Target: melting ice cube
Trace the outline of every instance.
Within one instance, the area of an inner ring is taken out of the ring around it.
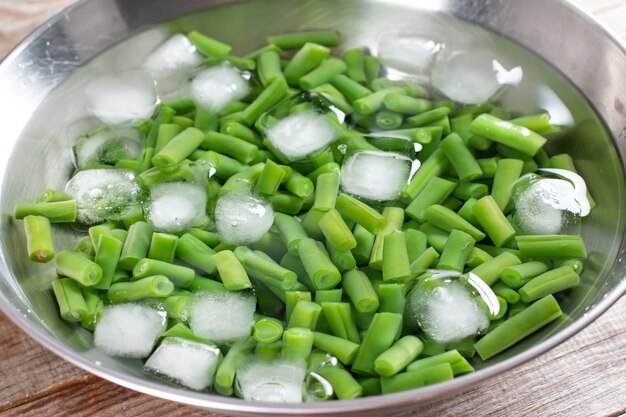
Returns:
[[[150,202],[147,208],[148,219],[157,231],[176,232],[193,227],[204,221],[207,211],[207,195],[205,189],[200,186],[184,182],[161,183],[150,189]]]
[[[196,74],[189,86],[191,96],[197,104],[211,112],[218,112],[231,103],[245,97],[249,92],[249,86],[248,82],[237,69],[227,64],[222,64],[204,70]]]
[[[95,328],[94,337],[95,346],[110,355],[137,358],[149,357],[156,340],[165,329],[166,321],[165,315],[145,305],[129,303],[106,306],[103,310],[102,315]]]
[[[91,224],[113,219],[117,219],[141,201],[142,189],[136,181],[133,173],[125,170],[107,169],[91,169],[80,171],[67,183],[65,191],[76,199],[78,208],[77,220],[85,224]]]
[[[237,292],[222,291],[218,292],[201,292],[195,293],[190,310],[190,326],[196,335],[213,341],[219,344],[230,343],[246,337],[250,336],[256,304],[256,299],[253,294],[246,292]]]
[[[77,167],[81,169],[98,164],[114,164],[121,159],[135,159],[140,156],[142,148],[142,135],[137,129],[131,128],[112,128],[110,129],[102,129],[88,136],[84,136],[79,139],[74,149]]]
[[[221,196],[217,202],[215,210],[215,219],[217,231],[223,242],[230,244],[249,244],[257,241],[269,230],[273,223],[273,210],[270,204],[262,198],[254,196],[245,192],[231,192]]]
[[[587,188],[583,179],[575,173],[569,171],[557,169],[542,169],[541,171],[563,177],[568,179],[543,177],[533,174],[527,175],[518,180],[512,192],[512,200],[515,211],[513,217],[516,223],[523,233],[530,234],[556,234],[569,227],[578,224],[581,217],[586,216],[590,210],[590,205],[586,195]]]
[[[131,125],[150,118],[153,113],[158,102],[154,81],[150,75],[143,71],[134,70],[114,75],[106,75],[97,77],[88,84],[85,89],[88,111],[106,125]]]
[[[387,201],[397,199],[401,191],[406,185],[409,178],[411,167],[411,160],[397,153],[377,151],[363,151],[352,154],[343,165],[341,172],[341,185],[344,191],[370,200],[381,201]]]
[[[219,360],[220,351],[218,348],[176,337],[168,337],[163,340],[159,346],[146,362],[145,367],[148,370],[165,376],[180,383],[185,386],[195,390],[203,390],[207,388],[212,384]]]
[[[247,363],[238,370],[237,375],[237,382],[244,399],[248,400],[281,403],[298,403],[302,402],[302,393],[306,370],[304,362],[290,362],[280,361],[266,362],[257,360]]]
[[[267,131],[267,137],[272,146],[286,157],[292,160],[301,158],[323,148],[335,140],[339,136],[339,132],[333,126],[323,115],[310,111],[303,111],[288,116],[281,120]]]
[[[508,71],[496,60],[493,53],[487,49],[475,49],[447,52],[441,54],[431,70],[431,81],[433,86],[449,98],[462,104],[473,104],[487,101],[499,91],[503,84],[518,84],[522,78],[522,69],[518,67]]]
[[[378,57],[385,66],[408,73],[419,75],[425,75],[432,63],[435,56],[442,48],[442,43],[416,35],[406,35],[386,33],[379,38],[378,45]]]
[[[150,72],[157,82],[157,88],[162,92],[171,92],[183,83],[190,75],[192,70],[202,63],[202,56],[197,52],[195,47],[184,34],[176,34],[157,47],[147,58],[143,66],[146,70]]]
[[[437,279],[437,284],[417,284],[409,297],[409,307],[412,314],[424,333],[439,343],[448,343],[460,340],[470,336],[476,335],[485,330],[489,325],[489,320],[484,309],[478,302],[470,289],[462,284],[457,280],[445,279]]]

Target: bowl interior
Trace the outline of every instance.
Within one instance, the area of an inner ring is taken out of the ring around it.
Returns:
[[[478,369],[488,368],[526,351],[586,316],[591,309],[616,288],[623,273],[622,259],[616,262],[625,228],[623,212],[625,200],[624,170],[617,150],[601,119],[579,89],[554,67],[518,43],[443,12],[445,5],[439,2],[417,6],[408,1],[341,1],[256,0],[243,2],[183,2],[181,9],[162,1],[145,17],[140,10],[108,1],[85,3],[72,12],[75,20],[51,40],[50,53],[59,55],[47,63],[48,75],[40,62],[32,72],[25,66],[17,74],[23,93],[39,104],[31,109],[17,107],[24,124],[15,138],[5,138],[12,149],[9,158],[4,157],[0,224],[3,265],[0,290],[31,326],[31,332],[43,332],[74,352],[70,358],[84,366],[90,363],[110,377],[146,381],[143,390],[176,392],[184,401],[202,403],[202,398],[223,401],[208,394],[192,394],[145,374],[140,361],[109,358],[91,347],[91,333],[61,321],[49,285],[56,276],[52,266],[30,263],[25,255],[25,238],[21,222],[12,220],[11,215],[15,203],[28,202],[46,188],[62,189],[73,170],[70,157],[73,137],[69,128],[87,117],[82,87],[95,73],[107,73],[139,67],[152,49],[173,33],[199,30],[233,45],[236,53],[242,55],[262,45],[265,35],[311,29],[339,29],[343,39],[341,48],[367,46],[375,52],[378,36],[387,32],[427,36],[446,42],[446,47],[462,49],[476,43],[493,50],[504,67],[522,66],[524,77],[521,86],[508,89],[500,98],[503,107],[529,114],[541,108],[551,111],[557,123],[572,124],[565,134],[551,139],[548,148],[551,154],[565,152],[572,155],[598,206],[583,224],[582,231],[590,255],[579,287],[558,299],[567,316],[488,362],[474,361]],[[73,247],[80,234],[69,226],[55,226],[56,248]],[[88,6],[106,16],[92,28],[78,19]],[[212,3],[229,3],[218,7],[183,15],[165,23],[151,24]],[[447,389],[431,392],[430,397],[443,395],[458,389],[450,384]],[[90,30],[99,31],[102,38],[80,39]],[[89,59],[117,39],[122,41]],[[601,73],[596,83],[603,83]],[[230,409],[218,404],[217,408]]]

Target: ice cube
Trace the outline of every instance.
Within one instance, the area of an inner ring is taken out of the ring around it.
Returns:
[[[140,202],[143,194],[141,188],[135,179],[135,175],[131,171],[112,169],[91,169],[78,172],[66,185],[66,193],[70,195],[76,199],[78,208],[77,221],[86,224],[94,224],[105,220],[118,219]]]
[[[512,203],[515,209],[513,219],[524,234],[557,234],[565,228],[575,225],[580,221],[580,217],[589,214],[589,204],[586,194],[586,185],[581,177],[577,187],[574,182],[557,178],[545,178],[533,174],[522,177],[516,184],[512,193]],[[566,177],[572,175],[580,177],[576,174],[565,170]],[[559,172],[564,170],[545,169],[542,171],[555,171]]]
[[[254,243],[260,239],[263,235],[269,231],[273,223],[274,215],[271,205],[263,199],[242,191],[237,191],[224,194],[218,199],[215,210],[215,219],[217,231],[223,242],[230,244],[236,244],[241,245]]]
[[[185,81],[191,74],[192,70],[201,64],[203,59],[194,46],[184,34],[176,34],[157,47],[147,58],[143,66],[154,78],[157,82],[157,87],[161,92],[165,93],[173,91]]]
[[[293,362],[277,361],[267,362],[258,360],[254,360],[240,367],[237,373],[237,381],[242,395],[245,400],[261,401],[279,403],[298,403],[302,402],[302,397],[303,385],[306,373],[306,368],[304,362]]]
[[[418,283],[410,294],[409,301],[410,310],[423,332],[439,343],[448,343],[460,340],[470,336],[476,335],[485,330],[489,325],[489,320],[486,311],[477,301],[470,288],[466,287],[457,280],[453,279],[438,279],[436,284],[428,284]]]
[[[166,315],[145,305],[132,303],[106,305],[95,328],[94,337],[94,345],[109,355],[136,358],[143,358],[149,356],[156,340],[165,329],[166,323]]]
[[[407,73],[419,75],[425,75],[430,67],[436,54],[442,49],[443,43],[417,35],[406,35],[389,33],[385,33],[379,38],[378,45],[378,57],[385,66]]]
[[[197,104],[211,112],[218,112],[231,103],[247,96],[250,90],[248,82],[237,69],[227,64],[222,64],[204,70],[196,74],[189,86],[191,96]]]
[[[90,135],[81,137],[78,141],[74,149],[77,167],[81,169],[98,164],[109,164],[113,165],[121,159],[135,159],[140,156],[142,149],[142,142],[143,136],[137,129],[120,127],[122,128],[101,129]]]
[[[217,292],[196,292],[189,313],[190,318],[189,323],[192,330],[198,336],[206,338],[220,344],[228,344],[243,338],[250,336],[256,304],[256,298],[252,293],[244,292],[215,291]]]
[[[150,202],[147,208],[147,215],[149,221],[157,231],[171,232],[178,232],[195,226],[204,221],[207,213],[207,195],[204,188],[194,184],[182,182],[161,183],[150,189]]]
[[[352,154],[344,163],[341,170],[341,186],[346,193],[356,195],[373,201],[387,201],[397,199],[401,191],[407,184],[412,165],[410,159],[397,153],[377,151],[362,151]]]
[[[150,356],[145,365],[145,369],[167,377],[189,388],[196,390],[203,390],[209,387],[212,383],[217,368],[220,352],[218,348],[176,337],[166,337],[161,343],[154,353]]]
[[[133,70],[115,75],[105,75],[97,77],[86,86],[85,91],[89,113],[102,121],[105,125],[131,125],[150,118],[153,113],[158,102],[154,80],[146,71]]]
[[[433,86],[449,98],[457,102],[465,104],[473,104],[487,101],[495,95],[504,84],[516,84],[521,81],[522,73],[521,68],[517,67],[508,72],[496,59],[493,52],[488,49],[470,47],[466,50],[443,52],[436,61],[431,71],[431,81]]]
[[[287,158],[293,160],[301,158],[323,148],[335,140],[340,135],[333,125],[322,115],[309,110],[290,115],[280,120],[278,123],[267,130],[266,134],[269,141],[273,147]]]

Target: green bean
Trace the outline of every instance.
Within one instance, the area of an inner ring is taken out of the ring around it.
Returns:
[[[382,394],[387,394],[409,390],[453,379],[453,373],[449,364],[443,363],[426,368],[398,374],[393,376],[381,378],[381,382]]]
[[[375,290],[366,274],[358,270],[354,269],[344,274],[341,282],[346,294],[356,309],[360,313],[373,313],[379,308],[379,300]]]
[[[233,394],[233,384],[235,380],[236,370],[241,367],[252,354],[253,349],[255,344],[254,339],[251,337],[245,340],[235,342],[231,348],[228,351],[219,365],[215,375],[214,388],[219,394],[229,396]]]
[[[455,376],[464,374],[474,372],[474,368],[470,364],[457,350],[451,350],[446,352],[426,358],[420,359],[412,363],[407,366],[407,371],[410,372],[441,364],[449,364]]]
[[[515,289],[520,288],[533,278],[548,271],[550,268],[550,263],[543,260],[535,260],[512,266],[503,269],[500,275],[501,281],[509,287]]]
[[[53,259],[55,254],[51,225],[49,219],[43,216],[29,215],[24,217],[24,225],[26,240],[27,252],[30,260],[35,262],[46,263]]]
[[[358,265],[364,265],[368,263],[372,252],[373,244],[374,246],[375,235],[371,233],[361,225],[357,223],[353,231],[353,234],[357,243],[357,246],[351,250],[352,253]]]
[[[376,359],[374,365],[375,372],[379,375],[388,377],[396,374],[414,360],[422,351],[424,346],[421,340],[415,336],[407,335],[397,341],[388,349],[379,355]]]
[[[286,245],[290,253],[294,254],[297,253],[298,245],[302,239],[306,239],[308,237],[300,221],[295,217],[280,213],[275,213],[274,218],[274,223],[279,234]]]
[[[288,361],[306,361],[310,355],[313,344],[314,334],[309,328],[303,328],[293,327],[285,330],[283,333],[282,357]]]
[[[347,65],[346,74],[349,78],[358,83],[362,85],[367,85],[367,80],[365,72],[364,63],[364,52],[362,48],[351,48],[353,49],[346,50],[343,55],[343,59]]]
[[[294,56],[287,65],[284,70],[284,76],[288,83],[295,86],[301,77],[318,67],[323,60],[329,55],[330,51],[327,47],[315,43],[307,42]]]
[[[466,233],[459,230],[452,230],[445,245],[437,264],[437,268],[463,272],[467,260],[474,246],[475,242],[473,238]]]
[[[289,193],[278,192],[268,198],[275,212],[293,215],[298,214],[302,209],[304,205],[304,199]]]
[[[181,99],[174,102],[167,102],[160,108],[152,122],[145,141],[145,147],[155,147],[157,142],[158,132],[160,125],[170,123],[177,110],[169,105],[173,105],[176,107],[181,107],[189,105],[192,109],[195,105],[192,100]]]
[[[368,88],[351,79],[345,75],[341,74],[336,75],[330,79],[331,84],[335,87],[351,102],[361,99],[367,96],[372,95],[372,91]]]
[[[326,242],[326,248],[329,254],[330,258],[333,263],[338,269],[342,273],[350,270],[356,268],[356,261],[351,251],[347,250],[341,251],[329,242]]]
[[[112,236],[108,235],[100,235],[96,249],[94,262],[102,268],[102,278],[98,283],[94,285],[94,288],[105,290],[109,288],[112,282],[116,272],[123,247],[123,243]]]
[[[181,129],[179,125],[170,123],[164,123],[159,126],[157,136],[156,143],[154,148],[154,152],[157,153],[164,148],[166,144],[170,142],[174,137],[180,133]]]
[[[470,272],[476,275],[484,281],[489,286],[493,285],[499,278],[504,269],[513,266],[521,264],[521,262],[519,258],[513,254],[508,252],[504,252],[487,261],[472,269]]]
[[[75,222],[77,214],[77,205],[76,200],[68,200],[29,204],[19,204],[14,207],[14,219],[23,219],[28,215],[46,217],[52,223],[58,223]]]
[[[267,317],[261,316],[255,318],[255,323],[253,327],[253,336],[256,341],[260,343],[271,343],[280,339],[283,332],[283,322],[273,317]]]
[[[58,274],[72,279],[85,286],[91,287],[99,283],[102,278],[103,272],[101,267],[97,264],[81,254],[80,252],[74,252],[66,250],[62,250],[58,254],[55,261]]]
[[[517,291],[509,287],[502,281],[499,281],[492,285],[492,289],[497,296],[503,299],[509,304],[514,304],[519,302],[520,297]]]
[[[127,237],[124,243],[119,263],[120,268],[127,270],[132,270],[136,263],[141,259],[145,258],[148,253],[153,231],[151,226],[147,223],[142,221],[138,221],[130,226]]]
[[[277,103],[287,94],[288,86],[285,80],[278,78],[269,84],[263,91],[241,114],[241,120],[248,125],[252,125],[258,117]]]
[[[310,301],[312,300],[311,296],[311,292],[305,291],[287,291],[285,294],[285,304],[286,308],[285,315],[285,321],[289,322],[292,312],[298,302],[303,301]]]
[[[249,143],[258,147],[262,145],[262,141],[258,134],[253,130],[242,124],[238,122],[231,121],[224,124],[220,126],[220,132],[225,134],[231,136],[237,137]]]
[[[377,289],[379,300],[379,307],[378,312],[386,312],[402,314],[404,313],[405,302],[404,285],[402,284],[384,284],[382,283],[378,285]]]
[[[276,193],[285,176],[285,172],[279,165],[269,159],[265,164],[265,165],[263,170],[257,181],[254,189],[256,193],[266,195],[272,195]]]
[[[177,125],[182,130],[184,130],[193,126],[194,125],[194,121],[190,118],[182,116],[176,115],[172,117],[172,123]],[[145,149],[149,149],[151,148],[147,148]]]
[[[48,189],[43,192],[36,198],[35,203],[45,203],[54,202],[65,201],[73,199],[73,197],[63,192],[58,191],[53,189]]]
[[[344,369],[336,367],[329,366],[327,367],[322,367],[316,370],[316,373],[329,382],[333,389],[334,394],[338,399],[343,400],[354,399],[362,396],[363,392],[363,388],[359,384],[354,378],[351,373]]]
[[[196,111],[194,121],[194,127],[200,130],[206,134],[210,131],[216,131],[218,126],[218,115],[214,113],[211,113],[199,106],[196,106]]]
[[[377,357],[391,347],[402,326],[402,314],[382,312],[375,315],[352,365],[352,370],[367,375],[375,375],[375,361]]]
[[[515,238],[519,249],[524,256],[531,257],[563,257],[586,258],[587,254],[584,243],[581,237],[577,235],[530,235],[526,236],[518,236]]]
[[[322,310],[322,307],[318,304],[314,302],[306,300],[299,300],[294,306],[289,318],[287,326],[289,328],[306,328],[311,330],[315,329]]]
[[[479,241],[485,237],[484,233],[472,225],[456,213],[449,209],[441,205],[433,205],[424,210],[423,215],[425,220],[434,224],[444,230],[449,231],[456,229],[463,231],[471,236],[474,240]]]
[[[404,90],[398,87],[390,87],[383,90],[378,91],[374,93],[363,96],[360,98],[353,101],[353,106],[355,110],[359,113],[364,115],[368,115],[373,113],[383,108],[386,95],[391,93],[404,94],[405,92]]]
[[[349,365],[353,362],[360,347],[358,344],[346,339],[316,331],[314,334],[314,339],[313,344],[316,348],[326,352],[336,357],[345,365]]]
[[[419,127],[433,124],[435,122],[443,118],[447,120],[447,116],[450,112],[450,109],[447,107],[436,107],[429,110],[420,113],[407,119],[407,122],[412,126]]]
[[[309,91],[324,84],[329,82],[334,76],[344,73],[346,71],[347,67],[346,63],[340,59],[336,58],[331,58],[324,61],[318,66],[299,79],[299,84],[302,89]]]
[[[87,312],[82,317],[81,322],[81,326],[86,329],[93,332],[95,329],[95,327],[101,316],[104,307],[104,303],[96,291],[95,291],[90,288],[83,287],[81,290],[85,304],[87,308]]]
[[[283,50],[294,49],[300,48],[310,42],[329,47],[333,47],[338,45],[340,40],[339,33],[336,31],[309,31],[307,32],[303,32],[283,34],[270,36],[267,39],[268,43],[274,45]]]
[[[384,99],[384,104],[387,109],[399,113],[409,115],[414,115],[425,112],[432,109],[432,102],[424,99],[411,97],[403,94],[393,93],[388,93]]]
[[[172,294],[175,288],[173,283],[164,275],[156,275],[137,280],[132,282],[121,282],[113,284],[107,289],[107,298],[113,303],[120,303],[139,300],[147,298],[165,298]]]
[[[547,295],[533,303],[524,310],[509,318],[489,333],[484,336],[473,345],[481,359],[486,360],[496,355],[556,319],[562,315],[559,305],[552,295]]]
[[[416,260],[411,263],[410,267],[411,275],[414,276],[424,271],[433,265],[439,258],[439,254],[433,247],[429,247],[426,251],[419,256]]]
[[[280,63],[280,56],[278,52],[279,51],[269,50],[260,54],[257,58],[257,73],[262,85],[266,86],[278,79],[284,80],[284,75],[283,75]]]
[[[60,278],[52,281],[52,287],[59,309],[60,314],[63,320],[70,322],[79,322],[88,314],[88,309],[79,285],[76,281],[70,278]]]
[[[423,213],[425,209],[432,205],[443,203],[451,194],[455,188],[457,184],[454,182],[443,179],[433,175],[426,183],[424,187],[408,206],[405,210],[406,215],[418,221],[424,221]]]
[[[418,230],[412,229],[408,229],[404,231],[407,244],[407,250],[408,258],[410,263],[416,259],[426,250],[427,244],[427,239],[426,235],[422,232]]]
[[[403,118],[401,114],[389,111],[381,111],[376,114],[375,119],[375,124],[381,129],[386,130],[390,130],[399,128],[402,124]]]
[[[476,160],[459,135],[455,133],[452,133],[441,141],[440,148],[446,156],[461,182],[465,182],[480,178],[483,174]]]
[[[475,200],[483,197],[489,194],[489,188],[486,184],[480,183],[476,183],[465,182],[461,183],[458,183],[452,194],[455,197],[463,201],[467,201],[471,199]]]
[[[230,54],[232,50],[231,46],[216,40],[200,33],[196,31],[193,31],[187,34],[188,39],[195,45],[199,52],[206,56],[211,57],[215,56],[218,57],[226,56]]]
[[[578,259],[574,258],[570,259],[564,259],[556,258],[553,263],[553,267],[568,266],[570,266],[579,276],[583,272],[584,266],[582,261]]]
[[[366,78],[367,84],[371,86],[373,80],[379,77],[380,71],[381,66],[379,61],[376,57],[367,55],[363,59],[363,70],[365,74]]]
[[[176,248],[176,258],[177,258],[202,271],[208,274],[213,274],[216,270],[216,266],[212,257],[216,253],[199,239],[188,233],[185,233],[179,239]]]
[[[575,173],[579,173],[578,172],[571,157],[567,154],[558,154],[550,157],[549,162],[549,167],[554,168],[567,170]],[[586,195],[592,209],[597,205],[594,200],[588,190]]]
[[[332,209],[332,210],[326,212],[319,221],[319,226],[327,241],[334,245],[337,249],[342,251],[346,250],[350,250],[356,247],[356,241],[351,231],[337,210]]]
[[[580,282],[580,276],[569,266],[562,266],[542,274],[532,279],[523,286],[518,291],[522,302],[527,303],[534,301],[545,296],[577,286]]]
[[[404,219],[404,210],[398,207],[384,207],[382,215],[385,219],[386,223],[382,230],[378,233],[376,235],[369,262],[369,266],[376,269],[382,269],[383,265],[383,260],[384,240],[387,235],[396,231],[401,230]]]
[[[510,199],[513,186],[522,173],[523,165],[523,161],[515,159],[500,159],[498,163],[493,182],[491,194],[501,211],[505,211]]]
[[[369,232],[373,234],[377,234],[381,232],[387,222],[386,218],[377,211],[368,205],[344,193],[340,193],[336,199],[336,209],[344,216],[352,220],[364,228]]]
[[[352,310],[348,303],[338,302],[322,302],[322,311],[325,319],[333,335],[353,342],[359,344],[361,341]]]
[[[298,246],[298,254],[308,274],[317,290],[329,289],[334,287],[341,281],[341,276],[338,270],[329,258],[327,254],[319,248],[315,240],[309,238],[301,240]]]
[[[335,204],[339,187],[339,175],[335,172],[327,172],[319,175],[316,180],[315,197],[313,208],[317,210],[326,212],[335,208]]]
[[[165,233],[155,233],[152,234],[151,241],[148,253],[148,258],[169,263],[173,263],[175,255],[175,251],[178,240],[177,236]],[[202,229],[195,229],[197,234],[197,231],[204,232]]]
[[[262,280],[266,284],[276,286],[284,290],[293,290],[299,286],[296,273],[285,268],[278,264],[270,257],[259,251],[252,251],[248,248],[244,246],[239,246],[234,251],[235,255],[250,276],[258,280]]]
[[[449,163],[445,155],[441,150],[437,149],[424,161],[411,180],[409,184],[402,192],[402,200],[406,203],[408,203],[415,199],[433,177],[439,176],[448,170],[449,166]]]
[[[194,270],[190,268],[154,259],[145,258],[138,261],[135,265],[132,271],[133,276],[133,280],[139,279],[155,275],[165,275],[176,287],[184,288],[189,285],[195,276]]]
[[[157,153],[151,159],[152,164],[156,167],[173,167],[181,162],[185,159],[203,143],[205,135],[201,130],[190,126],[175,136]]]
[[[255,156],[258,151],[258,147],[240,138],[223,134],[218,132],[208,132],[203,138],[203,147],[207,149],[215,151],[231,157],[244,164],[248,164],[252,162]]]
[[[411,276],[410,265],[406,244],[406,240],[404,232],[396,231],[385,236],[383,249],[382,266],[383,278],[384,282],[402,281]]]
[[[486,114],[481,114],[469,126],[471,132],[484,136],[491,140],[505,145],[518,150],[530,156],[534,156],[545,143],[547,139],[523,126],[516,125],[510,122],[499,119],[494,116]]]
[[[491,196],[485,196],[476,202],[472,208],[472,213],[477,221],[485,231],[496,247],[501,247],[513,238],[516,234],[515,230],[504,215],[494,198]]]

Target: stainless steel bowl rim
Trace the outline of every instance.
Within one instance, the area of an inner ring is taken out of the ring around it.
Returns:
[[[625,279],[599,303],[570,325],[532,348],[509,359],[473,373],[458,377],[453,380],[435,385],[399,393],[349,400],[295,404],[281,404],[245,401],[235,398],[191,391],[137,378],[115,370],[104,368],[86,359],[72,349],[62,343],[27,319],[22,312],[9,301],[5,294],[0,292],[0,309],[25,332],[40,344],[60,357],[81,368],[104,379],[136,391],[162,398],[194,406],[225,412],[274,415],[278,413],[297,415],[305,414],[324,415],[362,412],[414,406],[418,403],[441,398],[443,393],[449,395],[466,391],[486,380],[531,360],[569,339],[594,321],[626,293],[626,280]],[[36,39],[50,27],[82,5],[93,0],[81,0],[57,14],[28,36],[10,52],[0,65],[0,77],[12,61]],[[626,43],[600,22],[579,6],[563,0],[554,0],[583,18],[587,24],[599,26],[626,56]],[[0,262],[6,264],[4,254],[0,253]],[[626,236],[622,236],[622,245]]]

